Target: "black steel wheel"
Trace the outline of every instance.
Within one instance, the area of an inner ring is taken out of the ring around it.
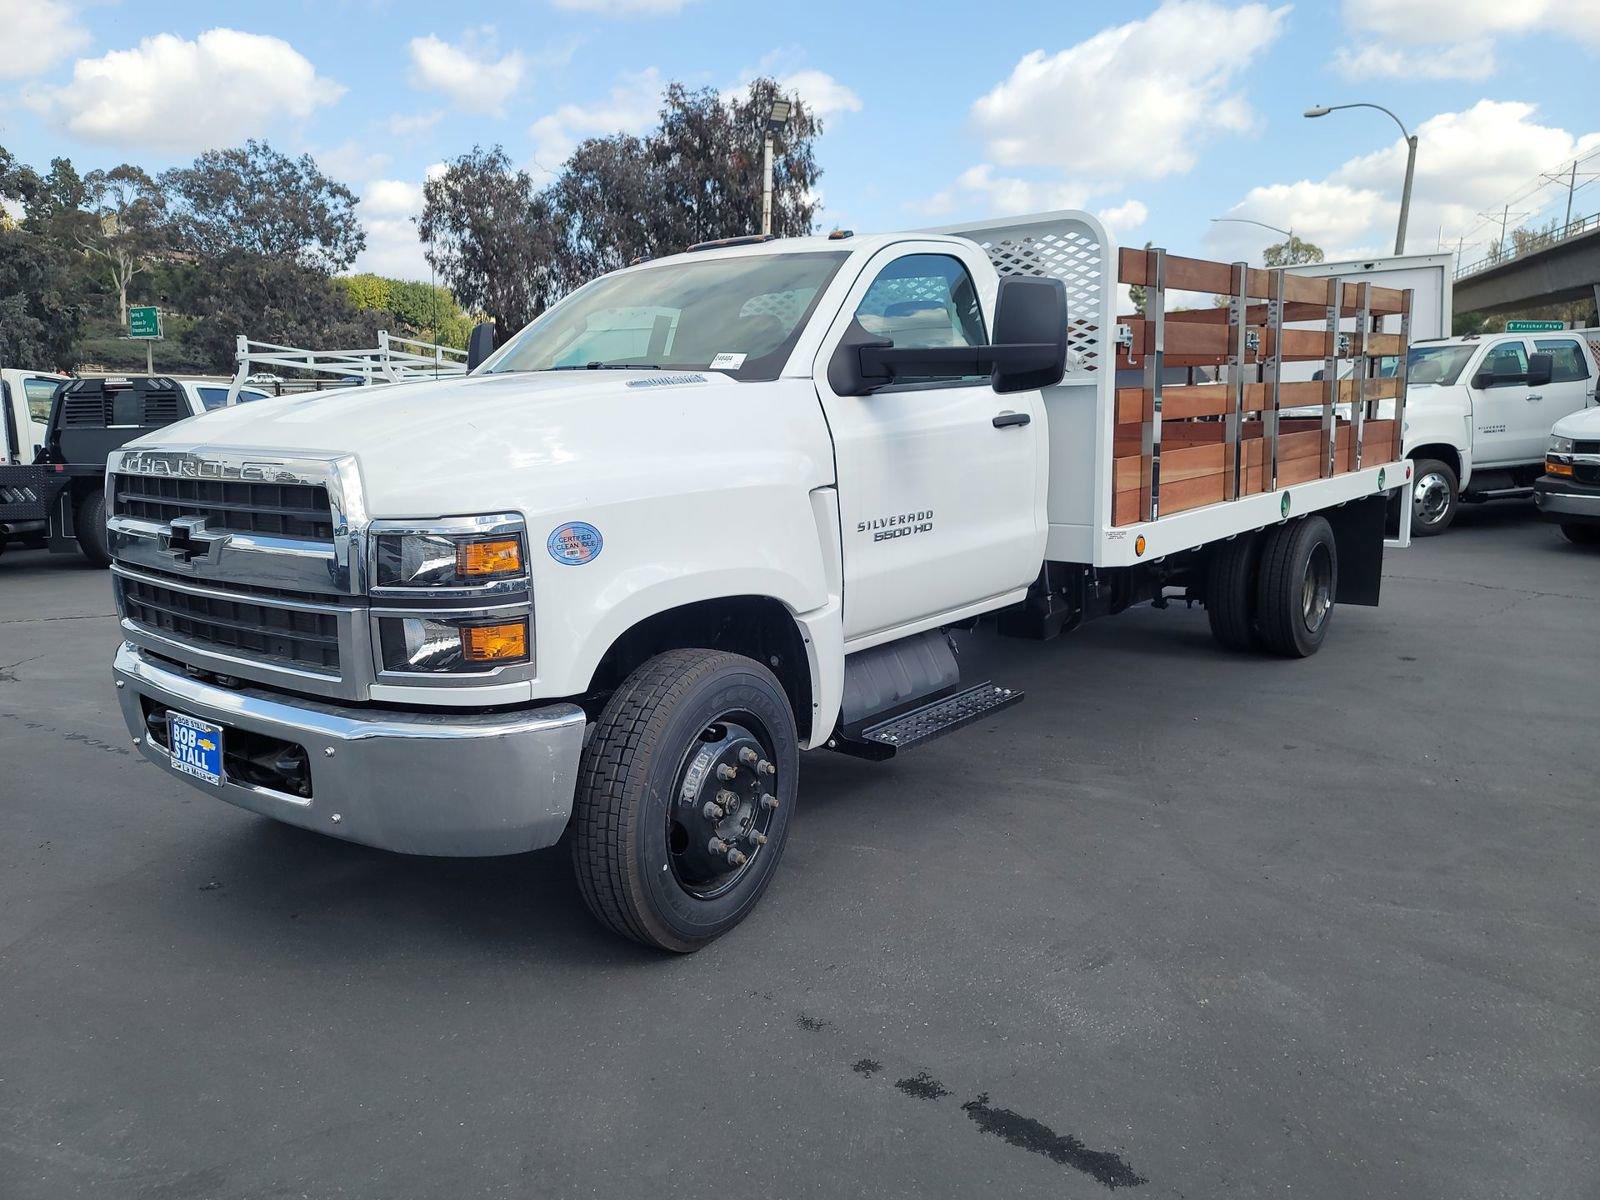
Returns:
[[[772,673],[752,659],[717,651],[693,649],[665,652],[640,666],[611,697],[582,756],[573,819],[573,860],[581,892],[593,915],[614,932],[675,953],[696,950],[742,921],[763,893],[781,856],[797,792],[798,743],[788,698]]]
[[[1306,657],[1316,652],[1324,639],[1333,614],[1338,588],[1337,548],[1331,526],[1324,517],[1313,515],[1273,528],[1265,536],[1258,576],[1257,617],[1262,643],[1270,652],[1291,657]]]

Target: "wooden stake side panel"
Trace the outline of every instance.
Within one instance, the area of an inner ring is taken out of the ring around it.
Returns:
[[[1191,310],[1163,311],[1161,349],[1156,347],[1156,323],[1142,315],[1120,318],[1129,335],[1117,345],[1119,371],[1220,366],[1219,382],[1162,385],[1159,420],[1150,386],[1116,387],[1113,406],[1112,525],[1125,526],[1399,460],[1411,292],[1177,256],[1154,250],[1123,249],[1119,253],[1119,282],[1147,287],[1150,302],[1161,305],[1172,290],[1213,294],[1225,303]],[[1350,368],[1351,379],[1282,381],[1283,363],[1332,361],[1331,373]],[[1395,377],[1379,378],[1379,359],[1399,359]],[[1400,333],[1382,332],[1383,317],[1399,317]],[[1377,419],[1381,401],[1389,401],[1390,419]],[[1286,328],[1294,322],[1317,322],[1322,328]],[[1323,421],[1330,421],[1335,445],[1329,447]],[[1340,328],[1344,318],[1354,318],[1355,329]]]
[[[1165,435],[1161,466],[1161,509],[1163,516],[1225,501],[1231,449],[1221,440],[1198,443],[1167,442]],[[1142,460],[1138,452],[1138,430],[1135,426],[1130,439],[1121,428],[1117,432],[1114,466],[1113,525],[1121,526],[1139,523],[1143,519],[1141,481]],[[1278,489],[1321,478],[1322,433],[1319,426],[1279,433]],[[1243,495],[1267,491],[1266,443],[1258,421],[1250,437],[1241,439]],[[1364,463],[1373,464],[1399,460],[1393,420],[1371,420],[1364,423],[1362,442]],[[1336,472],[1354,470],[1352,426],[1341,421],[1337,433]],[[1318,424],[1315,420],[1293,421],[1285,420],[1282,427]]]

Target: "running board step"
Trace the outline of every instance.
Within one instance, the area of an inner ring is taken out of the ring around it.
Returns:
[[[1020,702],[1024,697],[1024,692],[985,681],[863,729],[859,735],[860,741],[887,749],[888,755],[916,747]]]

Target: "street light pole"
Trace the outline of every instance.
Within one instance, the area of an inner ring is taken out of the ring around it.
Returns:
[[[777,98],[772,101],[765,126],[763,144],[763,181],[761,231],[762,235],[770,235],[772,231],[772,209],[774,178],[773,156],[775,135],[785,130],[790,120],[792,105],[788,99]]]
[[[1214,223],[1228,222],[1233,223],[1249,223],[1279,233],[1290,239],[1294,237],[1292,230],[1285,229],[1263,222],[1254,219],[1225,217],[1209,219]]]
[[[1318,118],[1338,110],[1363,107],[1376,109],[1391,117],[1400,128],[1407,145],[1407,163],[1399,213],[1395,249],[1395,255],[1404,254],[1410,202],[1412,193],[1418,138],[1412,134],[1394,113],[1381,105],[1364,102],[1327,106],[1318,105],[1306,110],[1303,115],[1307,118]]]

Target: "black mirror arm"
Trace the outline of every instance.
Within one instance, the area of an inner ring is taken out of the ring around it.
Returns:
[[[998,366],[1013,370],[1034,370],[1047,368],[1054,362],[1058,349],[1054,343],[1017,343],[1013,344],[926,348],[896,348],[890,343],[869,343],[857,347],[863,378],[878,387],[900,378],[979,376],[990,374]]]

